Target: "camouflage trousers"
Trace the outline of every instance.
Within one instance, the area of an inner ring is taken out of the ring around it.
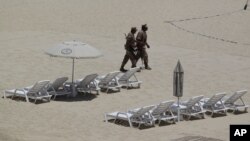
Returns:
[[[133,51],[126,50],[126,53],[123,59],[122,63],[121,68],[125,68],[124,67],[129,60],[130,60],[132,64],[132,68],[135,67],[136,67],[136,63],[138,59],[136,58],[138,58],[134,53]]]
[[[146,49],[147,48],[143,48],[141,49],[140,49],[138,54],[137,61],[141,58],[146,68],[147,66],[148,68],[148,55]]]

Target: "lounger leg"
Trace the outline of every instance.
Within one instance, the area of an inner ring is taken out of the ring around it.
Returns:
[[[110,88],[107,88],[106,93],[108,93],[109,89]]]
[[[4,99],[6,99],[6,93],[7,92],[3,91],[4,95]]]
[[[175,124],[177,119],[175,118],[173,118],[173,124]]]
[[[57,95],[55,93],[53,100],[55,100]]]
[[[140,128],[141,124],[140,122],[138,128]]]
[[[107,119],[107,114],[104,114],[105,122],[107,123],[108,122]]]
[[[15,94],[13,94],[11,98],[12,100],[14,98]]]
[[[26,101],[27,102],[29,102],[29,99],[27,95],[25,95]]]
[[[211,117],[213,117],[214,113],[213,111],[211,114]]]
[[[245,107],[244,112],[247,112],[248,107]]]
[[[134,126],[132,124],[130,118],[128,118],[128,121],[131,128]]]
[[[212,114],[211,112],[211,117],[213,117],[214,113],[214,109],[215,108],[211,107],[212,111],[211,109]]]
[[[202,120],[203,119],[205,119],[205,114],[203,112],[201,115]]]
[[[152,126],[155,126],[155,121],[153,119],[152,124]]]

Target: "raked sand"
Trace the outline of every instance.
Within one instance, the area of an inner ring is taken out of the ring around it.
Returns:
[[[229,140],[229,124],[250,124],[250,113],[212,118],[208,116],[203,120],[184,121],[173,125],[159,126],[147,129],[141,130],[104,122],[104,112],[123,111],[129,109],[154,104],[167,100],[177,100],[173,95],[173,70],[179,58],[185,71],[184,84],[184,96],[180,99],[185,100],[193,96],[202,95],[209,97],[218,92],[226,92],[230,94],[237,90],[245,89],[250,90],[250,10],[242,11],[245,0],[154,0],[69,0],[0,0],[0,83],[0,91],[27,86],[41,80],[47,79],[52,81],[57,78],[63,76],[71,77],[71,70],[72,60],[61,58],[52,58],[44,54],[44,50],[64,41],[77,40],[88,43],[98,49],[105,55],[101,58],[88,60],[76,60],[75,78],[82,78],[88,74],[95,73],[102,75],[119,69],[123,56],[125,52],[123,46],[125,42],[124,33],[128,33],[133,25],[140,29],[141,24],[147,23],[149,28],[148,35],[148,42],[152,47],[148,49],[149,63],[153,70],[137,73],[138,79],[143,81],[141,88],[129,90],[123,89],[120,93],[109,94],[101,93],[97,96],[91,95],[86,97],[82,96],[75,100],[53,101],[49,103],[36,104],[8,99],[0,99],[0,141],[45,141],[49,140],[60,141],[94,141],[98,140],[109,141],[126,140],[130,141],[141,140],[146,141],[189,140],[196,138],[203,140],[212,140],[211,138],[225,141]],[[174,23],[179,29],[165,21],[180,20],[200,17],[196,20],[188,20]],[[249,93],[244,96],[245,103],[250,104],[250,97]],[[125,68],[130,68],[130,61]]]

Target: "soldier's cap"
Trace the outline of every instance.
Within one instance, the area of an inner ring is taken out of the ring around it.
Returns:
[[[132,27],[131,30],[137,31],[137,28],[136,27]]]
[[[142,28],[146,28],[147,26],[147,24],[143,24],[142,27]]]

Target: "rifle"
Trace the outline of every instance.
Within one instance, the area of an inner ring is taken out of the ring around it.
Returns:
[[[246,10],[247,9],[248,3],[249,0],[247,0],[246,5],[245,3],[244,10]]]

